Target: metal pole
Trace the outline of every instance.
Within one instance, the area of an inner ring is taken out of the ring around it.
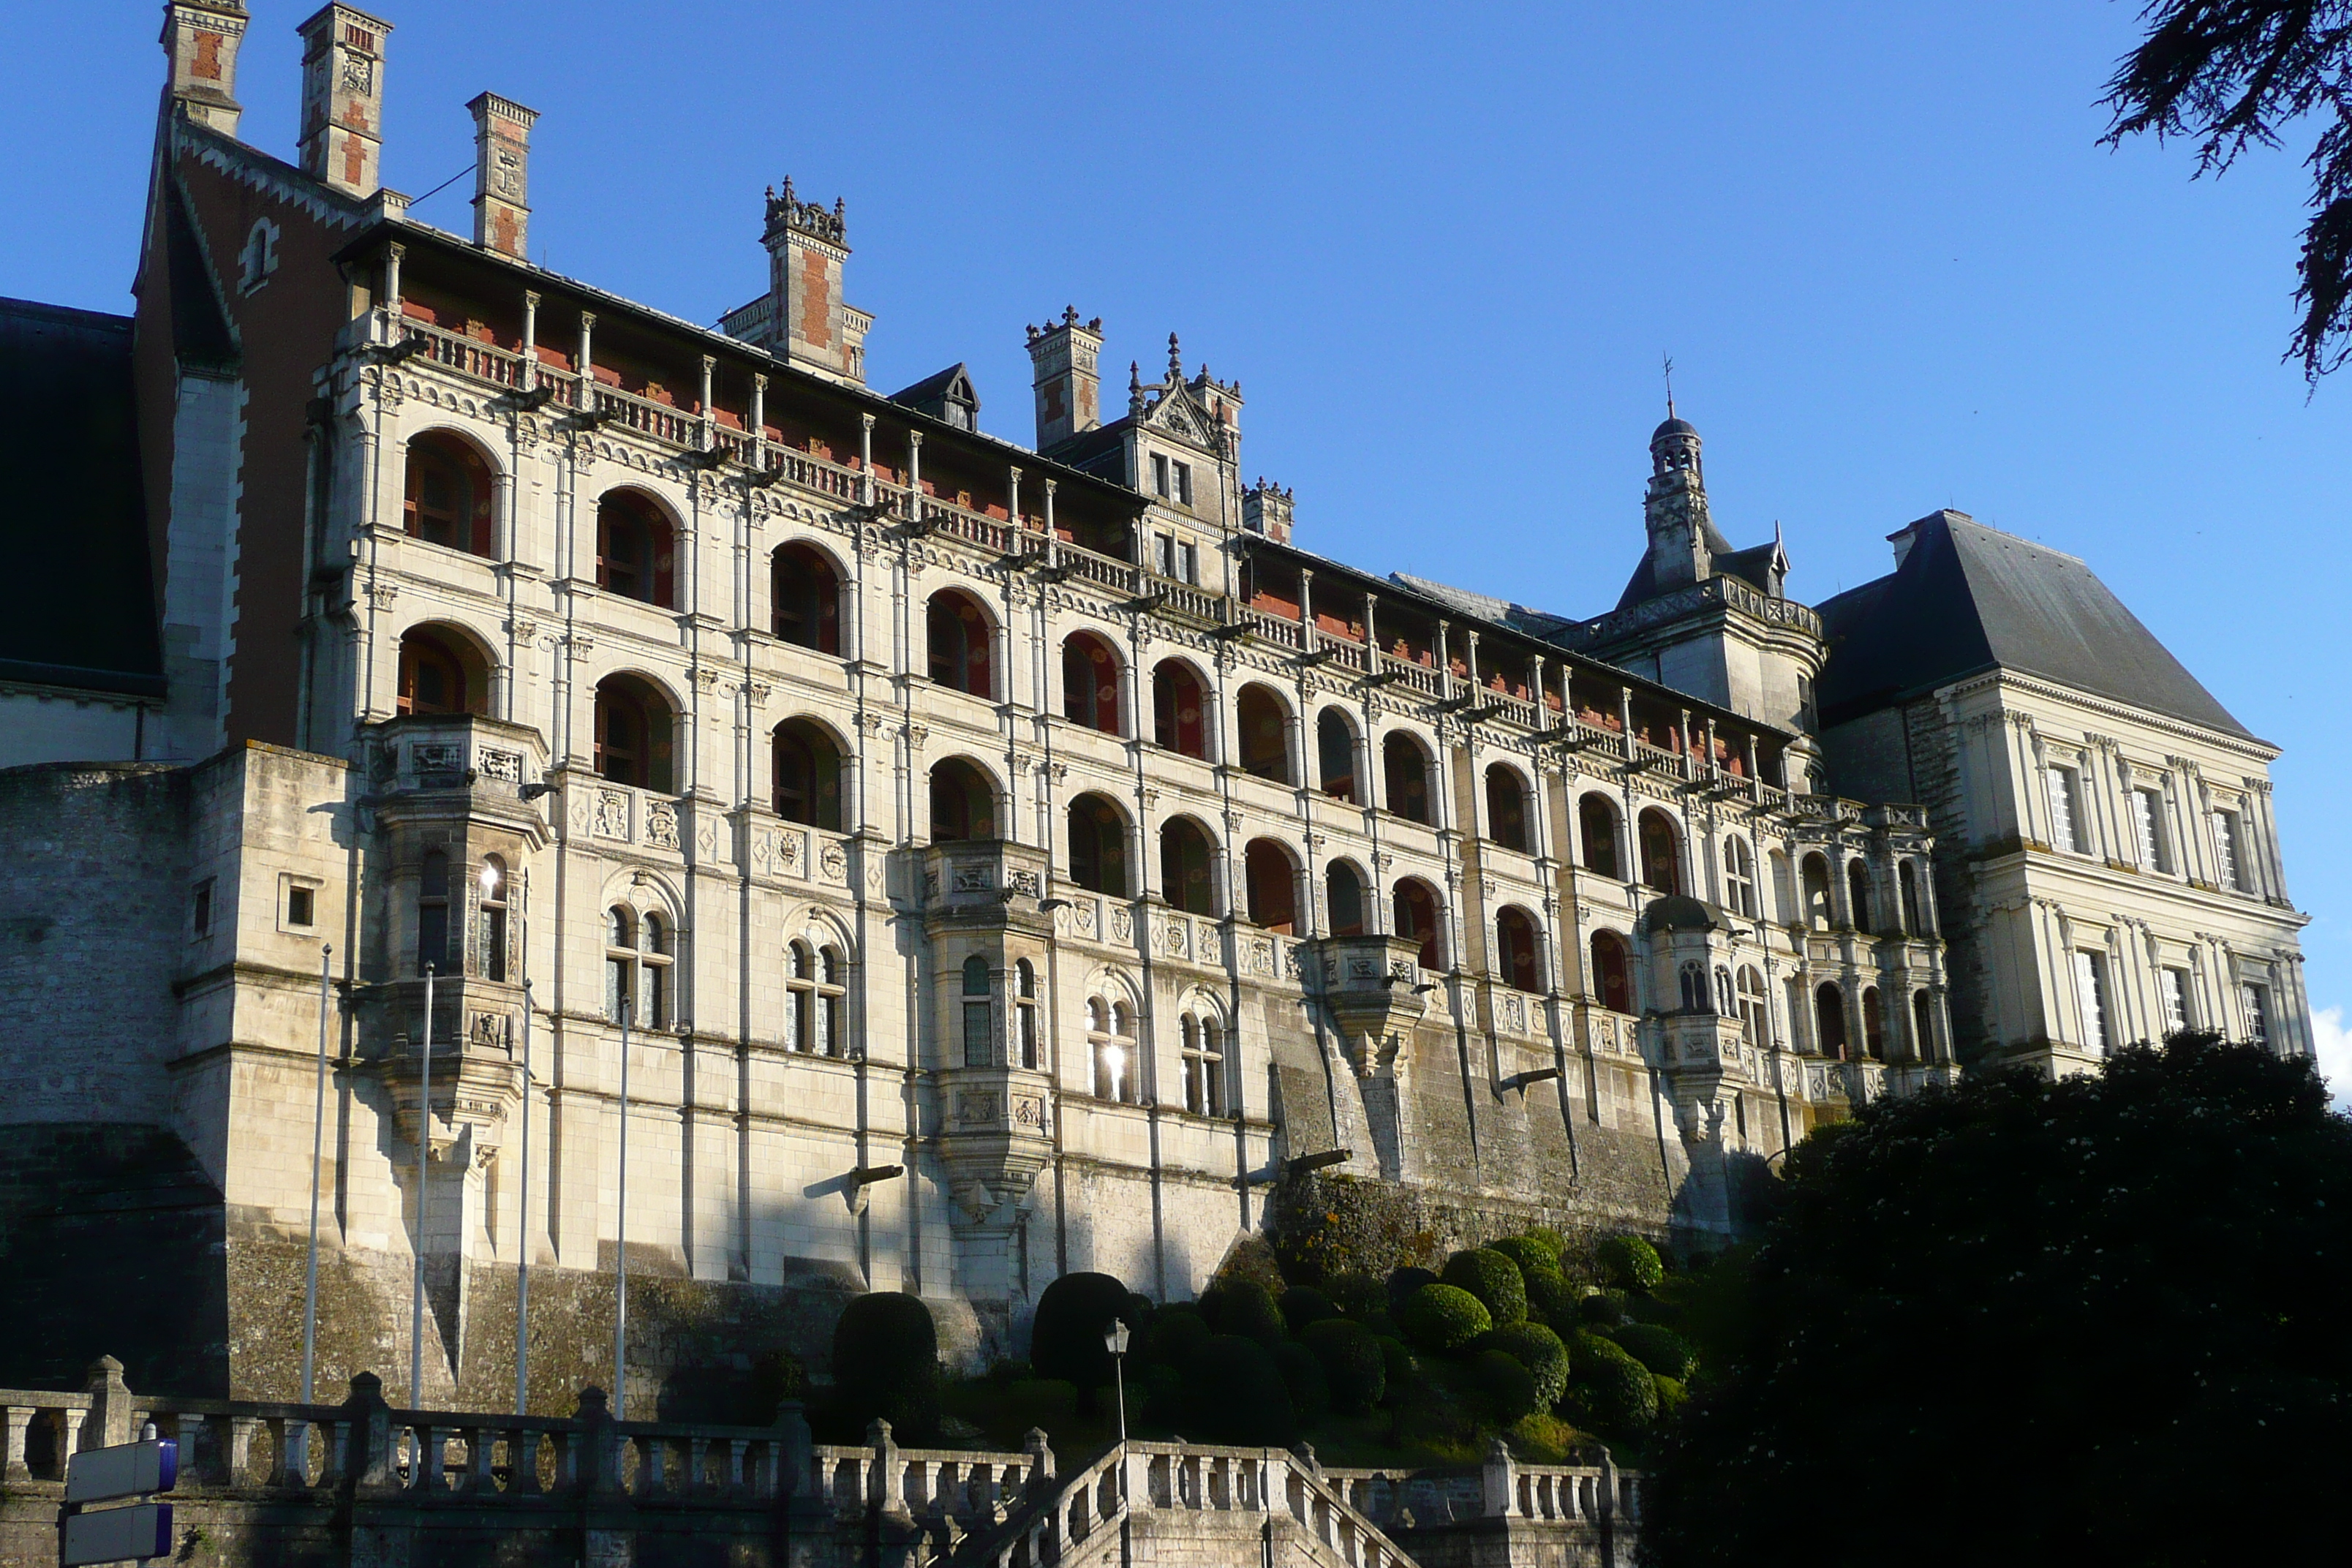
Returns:
[[[630,1025],[634,1010],[635,964],[629,965],[620,990],[621,1027],[620,1043],[618,1172],[616,1215],[616,1310],[614,1337],[614,1384],[613,1410],[614,1419],[625,1419],[625,1352],[627,1307],[627,1278],[625,1255],[629,1047]]]
[[[327,1076],[328,1016],[331,1004],[331,943],[322,945],[318,1021],[318,1054],[314,1096],[314,1134],[303,1324],[303,1342],[299,1399],[306,1405],[313,1403],[320,1211],[320,1204],[324,1094]]]
[[[410,1409],[422,1409],[422,1334],[425,1297],[425,1259],[427,1215],[427,1192],[430,1122],[430,1071],[436,965],[428,962],[425,968],[425,1009],[416,1167],[416,1217],[412,1298],[412,1325],[410,1367]]]
[[[522,1035],[522,1101],[518,1206],[518,1235],[517,1327],[515,1358],[515,1412],[519,1416],[527,1411],[528,1291],[530,1247],[529,1234],[530,1213],[530,1185],[532,1003],[531,984],[527,977],[522,982],[524,1010]],[[527,961],[528,941],[526,932],[524,946]]]

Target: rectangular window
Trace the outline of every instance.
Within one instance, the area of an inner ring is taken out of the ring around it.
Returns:
[[[2161,807],[2158,792],[2150,788],[2136,788],[2129,793],[2138,863],[2144,870],[2158,871],[2168,869],[2163,862],[2161,836],[2158,829]]]
[[[295,886],[289,889],[287,906],[287,918],[289,925],[307,928],[314,925],[314,910],[315,889],[306,887]]]
[[[2167,1037],[2184,1032],[2189,1028],[2188,998],[2188,975],[2185,970],[2168,967],[2160,971],[2159,981]]]
[[[1193,503],[1192,471],[1190,465],[1180,462],[1173,465],[1175,483],[1174,499],[1181,505],[1189,507]]]
[[[192,917],[192,935],[198,939],[208,937],[212,932],[215,879],[208,878],[197,884],[194,891]]]
[[[1168,497],[1170,493],[1170,474],[1168,459],[1164,456],[1154,454],[1150,458],[1153,493],[1162,498]]]
[[[2058,849],[2081,853],[2082,846],[2077,828],[2074,775],[2071,769],[2053,765],[2046,769],[2047,791],[2053,826],[2053,844]]]
[[[2228,890],[2244,890],[2241,880],[2237,813],[2222,810],[2212,814],[2213,835],[2216,857],[2216,879],[2219,886]]]
[[[1196,586],[1200,584],[1199,556],[1197,544],[1188,542],[1180,546],[1178,564],[1181,570],[1177,574],[1184,582]]]
[[[2083,1043],[2101,1055],[2106,1054],[2110,1047],[2107,998],[2105,994],[2104,955],[2083,949],[2074,953],[2074,973]]]
[[[984,1000],[966,1002],[963,1005],[963,1054],[965,1067],[985,1067],[992,1065],[992,1009],[990,1003]]]
[[[1172,534],[1161,533],[1155,536],[1155,568],[1160,576],[1171,577],[1176,576],[1176,554],[1177,542]]]
[[[2267,986],[2259,984],[2246,983],[2242,986],[2248,1039],[2253,1045],[2267,1047],[2271,1042],[2270,1004]]]

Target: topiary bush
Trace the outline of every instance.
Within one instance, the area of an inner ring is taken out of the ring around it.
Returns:
[[[1566,1273],[1568,1267],[1568,1238],[1556,1228],[1546,1226],[1534,1226],[1524,1233],[1527,1238],[1542,1246],[1549,1251],[1555,1268]]]
[[[1271,1346],[1285,1338],[1286,1326],[1283,1315],[1270,1289],[1255,1279],[1238,1277],[1213,1286],[1202,1299],[1201,1306],[1212,1329],[1219,1335],[1238,1334]]]
[[[1652,1243],[1637,1236],[1622,1235],[1604,1238],[1595,1249],[1595,1258],[1608,1285],[1630,1291],[1647,1292],[1654,1289],[1663,1280],[1665,1272],[1662,1259]]]
[[[1533,1238],[1523,1235],[1505,1237],[1486,1244],[1488,1248],[1505,1255],[1519,1267],[1523,1275],[1532,1268],[1559,1269],[1559,1254]]]
[[[851,1300],[836,1323],[832,1349],[837,1410],[862,1428],[875,1417],[889,1420],[898,1436],[919,1442],[934,1433],[939,1424],[941,1381],[935,1327],[928,1308],[918,1297],[899,1292],[873,1292]]]
[[[1294,1415],[1300,1424],[1311,1424],[1322,1418],[1331,1407],[1328,1384],[1320,1362],[1312,1350],[1295,1340],[1286,1340],[1273,1348],[1274,1362],[1290,1397]]]
[[[1258,1341],[1243,1335],[1217,1334],[1203,1345],[1193,1362],[1182,1430],[1194,1440],[1244,1446],[1288,1446],[1297,1425],[1288,1390],[1272,1354]]]
[[[1403,1306],[1422,1286],[1438,1281],[1438,1274],[1424,1268],[1408,1266],[1395,1269],[1386,1278],[1389,1310],[1392,1315],[1401,1315]]]
[[[1606,1433],[1637,1434],[1646,1429],[1657,1416],[1658,1393],[1653,1373],[1625,1350],[1599,1334],[1586,1330],[1570,1339],[1570,1386],[1569,1402],[1581,1421]]]
[[[1339,1309],[1326,1293],[1311,1287],[1294,1287],[1283,1293],[1277,1304],[1288,1331],[1295,1334],[1310,1323],[1338,1316]]]
[[[1498,1425],[1509,1426],[1538,1410],[1536,1379],[1517,1359],[1500,1348],[1479,1351],[1471,1361],[1468,1380],[1484,1414]]]
[[[1360,1321],[1374,1313],[1385,1313],[1391,1309],[1384,1279],[1368,1273],[1352,1272],[1335,1276],[1326,1281],[1324,1289],[1335,1307],[1345,1315]]]
[[[1392,1399],[1420,1386],[1422,1380],[1421,1368],[1410,1347],[1401,1336],[1381,1336],[1376,1341],[1381,1350],[1384,1365],[1386,1389],[1383,1397]]]
[[[1687,1391],[1683,1382],[1672,1377],[1660,1375],[1653,1377],[1658,1398],[1657,1421],[1668,1424],[1677,1417],[1688,1402]]]
[[[1625,1321],[1624,1297],[1621,1291],[1598,1289],[1586,1294],[1577,1303],[1577,1319],[1582,1325],[1607,1328],[1613,1328]]]
[[[1338,1317],[1309,1323],[1299,1338],[1322,1366],[1332,1406],[1344,1414],[1360,1414],[1377,1405],[1384,1395],[1387,1383],[1387,1361],[1381,1343],[1364,1324]]]
[[[1680,1381],[1687,1378],[1697,1359],[1695,1348],[1680,1335],[1659,1324],[1632,1323],[1619,1328],[1613,1335],[1616,1343],[1660,1377]]]
[[[1481,1347],[1502,1350],[1522,1363],[1534,1380],[1538,1407],[1549,1408],[1563,1395],[1569,1384],[1570,1366],[1568,1350],[1561,1337],[1547,1326],[1529,1322],[1495,1330],[1479,1342]]]
[[[1503,1253],[1482,1247],[1458,1251],[1447,1259],[1442,1277],[1444,1282],[1469,1292],[1482,1302],[1496,1327],[1524,1321],[1527,1314],[1527,1292],[1517,1265]]]
[[[1142,1352],[1149,1361],[1183,1371],[1213,1331],[1196,1304],[1178,1302],[1156,1313],[1141,1338]]]
[[[1095,1391],[1109,1384],[1113,1374],[1111,1357],[1102,1340],[1106,1326],[1129,1311],[1129,1291],[1117,1277],[1095,1272],[1076,1272],[1054,1279],[1040,1297],[1033,1325],[1030,1361],[1041,1378],[1067,1380],[1077,1388],[1079,1413],[1093,1414]]]
[[[1572,1284],[1556,1268],[1523,1268],[1529,1318],[1545,1323],[1562,1334],[1577,1326],[1577,1308],[1583,1292],[1580,1287]]]
[[[1491,1315],[1478,1298],[1463,1289],[1438,1281],[1422,1286],[1406,1303],[1399,1320],[1412,1342],[1432,1353],[1445,1354],[1463,1349],[1493,1327]]]

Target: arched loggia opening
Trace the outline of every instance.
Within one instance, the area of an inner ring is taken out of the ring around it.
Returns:
[[[792,719],[777,726],[772,738],[773,810],[784,820],[837,831],[842,827],[842,752],[825,731],[807,719]]]
[[[1190,817],[1175,817],[1165,823],[1160,831],[1160,869],[1161,893],[1172,908],[1193,915],[1211,916],[1215,913],[1213,876],[1213,848],[1207,833]]]
[[[992,626],[982,608],[968,595],[957,590],[945,590],[930,597],[926,611],[929,678],[939,686],[988,700],[995,697],[992,666]]]
[[[1188,665],[1178,659],[1165,659],[1154,668],[1152,679],[1154,740],[1158,745],[1183,755],[1205,760],[1208,754],[1206,746],[1208,702],[1202,683]]]
[[[995,821],[996,791],[993,780],[972,763],[961,758],[948,758],[932,766],[929,777],[930,836],[934,842],[993,839],[999,837]]]
[[[1538,929],[1529,913],[1517,907],[1506,907],[1497,916],[1496,928],[1497,948],[1496,971],[1506,984],[1518,990],[1531,992],[1543,991],[1540,970]]]
[[[659,794],[674,792],[672,756],[677,716],[667,698],[648,682],[633,675],[614,674],[599,682],[594,700],[595,769],[607,781]]]
[[[448,431],[428,431],[411,439],[406,449],[403,525],[409,535],[436,544],[485,557],[494,554],[493,524],[495,485],[489,466],[469,442]]]
[[[1633,1012],[1627,945],[1621,937],[1611,931],[1595,931],[1589,943],[1591,970],[1590,983],[1594,995],[1603,1008],[1622,1015]]]
[[[1643,883],[1658,893],[1672,895],[1681,892],[1680,833],[1671,816],[1652,807],[1642,813],[1638,823]]]
[[[1127,824],[1118,809],[1103,796],[1090,793],[1078,795],[1071,803],[1067,816],[1069,877],[1075,886],[1112,898],[1127,898],[1130,892],[1127,869]]]
[[[788,543],[777,549],[772,556],[772,600],[773,633],[784,642],[831,655],[840,652],[841,574],[824,553],[807,543]]]
[[[1848,1051],[1848,1032],[1842,989],[1835,981],[1823,981],[1815,988],[1814,1000],[1816,1045],[1821,1054],[1833,1059],[1844,1059]]]
[[[1392,903],[1394,935],[1419,942],[1418,963],[1424,969],[1442,969],[1444,964],[1440,908],[1434,890],[1420,879],[1405,878],[1395,884]]]
[[[488,716],[490,665],[468,638],[447,628],[417,626],[403,635],[399,647],[395,712],[423,715],[469,713]]]
[[[1382,738],[1381,749],[1385,805],[1389,811],[1408,820],[1426,825],[1433,823],[1429,756],[1410,734],[1394,730]]]
[[[1531,848],[1528,829],[1528,789],[1520,773],[1507,763],[1496,763],[1488,766],[1486,774],[1489,837],[1505,848],[1524,852]]]
[[[1122,734],[1119,662],[1108,644],[1101,637],[1088,632],[1076,632],[1062,646],[1063,715],[1073,722],[1108,734]]]
[[[1261,838],[1251,841],[1245,849],[1244,867],[1249,920],[1257,926],[1286,934],[1296,930],[1297,867],[1286,849],[1274,839]]]
[[[1317,717],[1317,743],[1319,787],[1328,797],[1357,805],[1360,799],[1357,784],[1356,732],[1345,713],[1336,706],[1326,706]]]
[[[1284,784],[1293,783],[1287,736],[1287,708],[1279,696],[1264,684],[1253,683],[1243,688],[1236,699],[1234,710],[1242,769],[1255,776]]]
[[[666,511],[648,496],[634,490],[617,490],[605,494],[597,504],[597,583],[607,593],[666,608],[675,608],[675,528]]]
[[[1613,879],[1623,880],[1624,871],[1618,828],[1619,816],[1615,804],[1601,794],[1588,792],[1580,798],[1578,807],[1579,827],[1582,848],[1582,864],[1586,870]]]
[[[1351,863],[1343,860],[1331,863],[1324,875],[1329,934],[1338,937],[1360,936],[1365,930],[1365,883]]]

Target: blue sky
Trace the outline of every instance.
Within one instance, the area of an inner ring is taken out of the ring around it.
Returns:
[[[386,183],[421,194],[470,164],[467,100],[486,87],[535,107],[533,250],[555,268],[705,321],[761,288],[760,190],[791,174],[804,196],[848,198],[851,300],[877,313],[870,378],[887,389],[966,360],[996,433],[1031,436],[1023,326],[1070,303],[1107,322],[1106,365],[1164,363],[1166,333],[1245,392],[1245,466],[1296,487],[1303,544],[1585,616],[1611,605],[1638,549],[1645,435],[1660,415],[1659,356],[1674,355],[1680,409],[1703,430],[1717,520],[1743,545],[1784,525],[1801,596],[1816,601],[1887,569],[1886,532],[1939,505],[2083,555],[2247,726],[2287,749],[2275,769],[2291,890],[2308,911],[2309,987],[2322,1013],[2352,1005],[2352,847],[2324,814],[2329,779],[2349,773],[2343,596],[2352,372],[2310,395],[2283,351],[2305,185],[2294,152],[2254,155],[2225,179],[2193,183],[2188,148],[2098,148],[2100,84],[2133,37],[2134,8],[2091,0],[1919,5],[957,6],[380,0],[391,37]],[[15,16],[0,87],[0,294],[125,310],[161,63],[155,5],[110,1]],[[239,80],[247,141],[292,155],[302,5],[257,0]],[[416,212],[452,229],[468,224],[463,178]]]

